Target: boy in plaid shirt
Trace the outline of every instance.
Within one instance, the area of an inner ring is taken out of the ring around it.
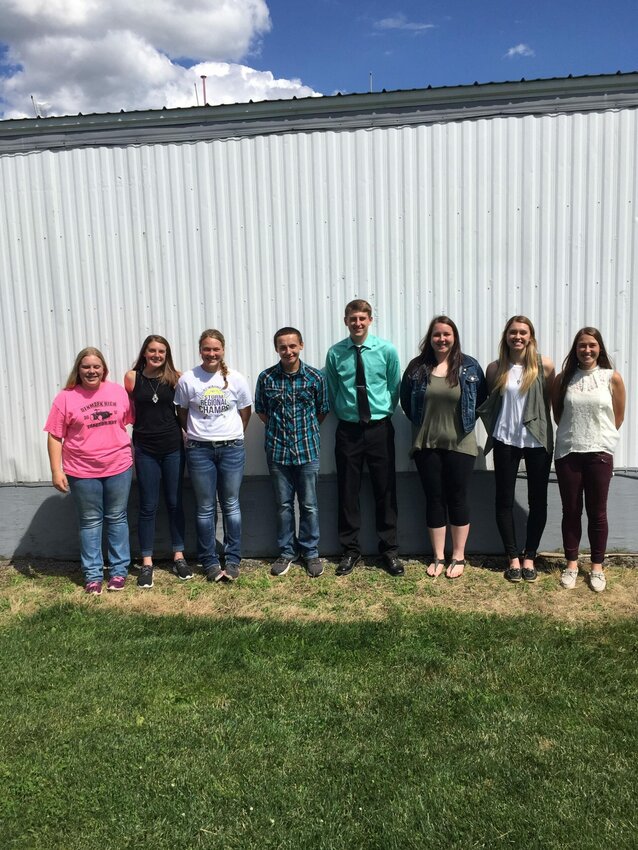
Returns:
[[[303,558],[309,577],[319,577],[323,572],[323,565],[318,556],[319,528],[317,496],[316,492],[319,472],[320,425],[329,411],[327,385],[322,372],[303,363],[299,357],[303,348],[302,334],[296,328],[284,327],[277,331],[274,337],[274,345],[280,359],[277,364],[261,372],[258,378],[255,395],[255,411],[265,424],[265,447],[277,508],[277,536],[280,555],[270,568],[273,575],[281,576],[287,573],[293,560],[300,554]],[[295,494],[298,501],[300,518],[298,534],[295,527]]]

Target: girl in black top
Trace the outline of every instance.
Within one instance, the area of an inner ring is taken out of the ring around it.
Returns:
[[[182,505],[182,486],[184,467],[184,450],[182,432],[177,417],[174,402],[175,387],[180,375],[175,369],[169,344],[163,336],[151,335],[145,339],[133,368],[125,375],[124,384],[135,405],[136,421],[133,430],[135,461],[139,498],[138,534],[142,559],[142,569],[137,583],[139,587],[147,589],[153,587],[153,547],[161,479],[168,515],[173,554],[173,573],[183,580],[192,578],[193,574],[184,557],[184,515]]]

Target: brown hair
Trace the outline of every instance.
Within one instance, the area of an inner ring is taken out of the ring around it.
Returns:
[[[81,384],[79,369],[80,364],[83,358],[87,356],[94,356],[100,359],[104,370],[101,380],[103,383],[108,375],[108,368],[104,357],[100,350],[94,347],[85,347],[77,355],[71,371],[68,377],[65,385],[65,389],[70,389]]]
[[[167,384],[172,387],[175,387],[179,378],[179,373],[175,368],[169,343],[163,336],[155,334],[151,334],[144,340],[137,358],[132,368],[136,372],[142,372],[146,365],[145,351],[152,342],[158,342],[166,348],[166,354],[165,361],[157,377],[161,383]]]
[[[448,370],[446,381],[450,387],[454,387],[460,382],[458,378],[462,356],[458,329],[455,323],[447,316],[441,315],[433,318],[424,337],[419,346],[420,353],[414,361],[415,372],[424,369],[428,377],[438,362],[431,341],[434,326],[438,323],[445,324],[452,328],[454,335],[454,343],[447,357],[448,365]]]
[[[346,318],[350,313],[357,312],[362,312],[367,314],[372,318],[372,307],[369,302],[363,299],[354,299],[347,304],[345,308],[344,315]]]
[[[588,335],[595,338],[600,348],[597,364],[603,368],[608,369],[612,369],[613,365],[607,353],[602,336],[599,330],[589,325],[578,330],[575,336],[571,347],[562,365],[562,370],[558,390],[558,401],[556,407],[556,411],[558,418],[562,415],[564,404],[565,395],[571,379],[575,373],[578,366],[578,361],[576,352],[579,339],[584,335]]]
[[[530,340],[527,346],[523,366],[523,376],[521,381],[520,394],[526,393],[538,377],[538,352],[534,326],[530,319],[522,315],[514,315],[507,321],[500,340],[497,371],[493,390],[502,391],[507,383],[507,377],[510,366],[509,349],[507,341],[507,332],[513,323],[520,323],[528,326],[530,333]]]
[[[206,329],[201,334],[199,340],[198,347],[201,351],[202,344],[205,339],[210,338],[214,339],[220,342],[223,348],[225,349],[225,339],[223,335],[219,330],[213,329]],[[223,357],[220,363],[220,369],[224,382],[224,389],[228,388],[228,382],[227,378],[228,374],[228,367]]]

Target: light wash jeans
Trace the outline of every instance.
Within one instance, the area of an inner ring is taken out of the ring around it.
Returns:
[[[69,485],[76,509],[80,530],[81,563],[86,583],[103,579],[104,562],[102,548],[103,525],[106,524],[110,577],[127,576],[130,563],[129,529],[127,515],[127,507],[132,478],[132,467],[124,472],[111,476],[100,478],[79,478],[67,474]]]
[[[160,480],[162,485],[169,521],[169,528],[173,552],[184,552],[185,519],[182,504],[182,487],[184,468],[184,451],[182,447],[171,453],[160,455],[150,453],[136,445],[135,450],[135,463],[138,486],[139,502],[138,535],[142,557],[153,555],[156,517],[159,504]]]
[[[299,553],[306,559],[318,557],[319,531],[319,521],[317,497],[317,487],[320,463],[316,460],[302,465],[285,465],[269,462],[269,468],[274,491],[277,509],[277,539],[280,555],[292,561]],[[295,494],[299,505],[299,533],[295,534]]]
[[[243,476],[245,460],[244,439],[237,439],[225,445],[189,440],[186,444],[186,459],[197,505],[196,518],[198,560],[205,570],[220,563],[216,548],[216,504],[218,495],[222,512],[224,541],[223,550],[226,564],[239,564],[241,560],[241,515],[239,494]]]

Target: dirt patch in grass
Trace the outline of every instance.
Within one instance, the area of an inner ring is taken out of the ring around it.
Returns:
[[[161,616],[175,614],[220,618],[227,617],[308,621],[381,620],[398,612],[416,614],[439,608],[460,612],[473,612],[509,617],[537,615],[563,622],[595,622],[638,616],[638,558],[611,558],[607,571],[607,590],[600,595],[590,591],[584,565],[575,589],[567,592],[558,585],[562,559],[541,558],[538,582],[511,584],[503,578],[504,563],[500,559],[472,557],[461,580],[429,579],[425,573],[427,560],[406,559],[406,576],[398,579],[389,577],[372,558],[349,576],[337,579],[334,574],[335,562],[326,559],[324,576],[310,580],[299,566],[294,565],[286,576],[277,579],[269,575],[269,561],[244,560],[240,579],[234,583],[209,584],[201,574],[184,583],[171,574],[169,562],[158,563],[154,577],[155,587],[149,591],[136,588],[137,570],[133,570],[123,592],[102,594],[101,598],[84,595],[79,564],[35,559],[0,561],[0,625],[58,602],[102,606],[131,613]]]

